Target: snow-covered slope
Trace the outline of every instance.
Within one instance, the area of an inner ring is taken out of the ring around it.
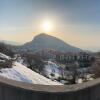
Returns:
[[[61,83],[52,81],[53,80],[48,79],[45,77],[35,72],[23,65],[17,62],[15,62],[12,67],[13,68],[4,68],[0,69],[0,75],[7,78],[15,80],[24,82],[29,83],[36,84],[51,85],[63,85]],[[9,59],[9,58],[7,55],[6,57]],[[0,54],[1,55],[3,56],[3,54]],[[5,55],[4,56],[5,58]]]
[[[0,70],[0,76],[1,76],[11,79],[24,82],[28,83],[32,83],[32,81],[28,79],[25,75],[23,75],[19,72],[17,71],[13,68],[4,68]]]
[[[35,72],[23,65],[17,62],[16,61],[13,67],[14,68],[4,68],[0,70],[0,75],[5,77],[11,79],[24,82],[29,83],[37,84],[50,85],[63,85],[61,83],[52,81],[53,80],[48,79],[41,75]]]
[[[52,81],[49,79],[48,79],[41,75],[35,72],[30,69],[19,63],[15,62],[15,66],[13,66],[14,69],[24,75],[30,80],[33,82],[31,83],[38,84],[51,85],[63,85],[61,83]]]

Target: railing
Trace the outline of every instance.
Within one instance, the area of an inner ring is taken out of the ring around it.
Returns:
[[[0,100],[100,100],[100,79],[96,79],[92,81],[86,82],[81,84],[71,85],[57,86],[41,85],[33,84],[35,85],[16,81],[5,78],[0,76]]]

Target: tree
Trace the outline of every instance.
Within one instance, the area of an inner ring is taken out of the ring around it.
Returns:
[[[13,57],[14,56],[14,52],[11,50],[11,46],[3,43],[0,43],[0,52],[1,52],[11,57]]]
[[[97,53],[96,58],[92,64],[92,66],[91,66],[93,70],[93,74],[94,73],[96,78],[100,77],[100,53]]]
[[[26,59],[29,66],[28,67],[33,70],[40,72],[38,73],[42,72],[44,64],[43,61],[39,55],[31,53],[26,53],[23,55],[24,59]]]
[[[4,59],[6,60],[1,60],[0,63],[0,68],[11,68],[13,63],[14,62],[10,59]]]

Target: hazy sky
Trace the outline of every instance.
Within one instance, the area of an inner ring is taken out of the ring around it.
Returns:
[[[64,40],[66,42],[75,46],[79,47],[83,49],[94,50],[92,51],[98,50],[99,52],[100,48],[100,0],[0,0],[0,39],[9,41],[13,41],[23,43],[29,41],[36,35],[40,33],[45,32],[41,27],[43,22],[44,22],[47,20],[49,20],[52,24],[52,28],[48,34],[52,35]]]

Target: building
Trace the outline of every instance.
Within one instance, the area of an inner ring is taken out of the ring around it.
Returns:
[[[41,50],[35,53],[39,55],[44,59],[47,60],[55,60],[57,55],[59,52],[53,49],[47,49],[49,48]]]

